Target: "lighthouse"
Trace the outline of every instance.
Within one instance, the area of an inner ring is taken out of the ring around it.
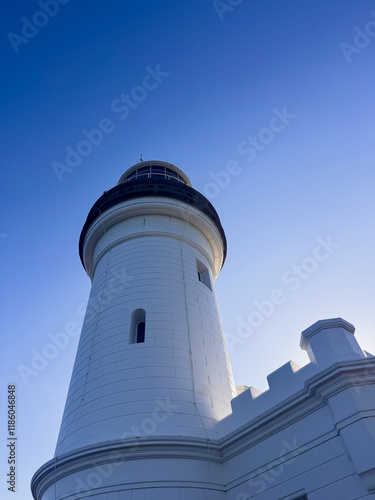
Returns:
[[[269,388],[262,393],[252,386],[242,385],[235,389],[215,293],[215,280],[226,258],[226,238],[217,213],[209,201],[192,187],[188,177],[174,165],[158,161],[141,161],[123,173],[117,186],[104,193],[93,206],[82,229],[79,245],[80,258],[92,284],[54,458],[41,467],[34,475],[31,484],[34,500],[325,500],[329,498],[355,500],[374,498],[375,489],[375,357],[360,347],[354,335],[355,327],[340,317],[320,320],[301,332],[300,347],[307,352],[309,362],[302,367],[290,360],[267,376]]]
[[[215,281],[226,258],[226,236],[213,205],[193,187],[185,173],[170,163],[158,161],[141,161],[127,170],[121,177],[117,186],[105,192],[92,207],[82,230],[79,243],[80,258],[92,285],[75,361],[54,459],[41,468],[33,479],[33,495],[38,500],[85,498],[108,499],[108,494],[147,491],[147,499],[179,498],[180,485],[194,489],[192,495],[219,488],[209,480],[219,462],[215,448],[216,424],[231,412],[230,402],[236,394],[215,291]],[[120,495],[112,499],[128,498]]]

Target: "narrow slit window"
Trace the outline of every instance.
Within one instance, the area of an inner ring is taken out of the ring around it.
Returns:
[[[212,289],[210,277],[208,269],[206,268],[204,264],[197,259],[196,261],[197,267],[198,280],[203,284],[210,290],[212,291]]]
[[[145,341],[145,322],[143,321],[141,322],[139,322],[137,326],[137,334],[136,343],[140,343]]]
[[[129,343],[133,344],[136,343],[145,343],[146,323],[146,313],[144,309],[137,309],[132,312],[130,326],[130,332]]]

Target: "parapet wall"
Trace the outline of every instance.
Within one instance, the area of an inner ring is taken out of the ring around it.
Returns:
[[[297,499],[322,500],[328,498],[366,499],[375,492],[375,357],[361,349],[355,338],[353,325],[340,318],[319,321],[301,333],[301,348],[307,351],[310,362],[302,368],[292,361],[282,366],[267,377],[269,389],[261,393],[253,387],[239,388],[240,394],[231,401],[232,413],[216,425],[223,457],[225,483],[227,488],[228,500],[245,500],[254,498],[258,500]]]
[[[232,409],[232,414],[217,424],[218,430],[222,436],[277,406],[292,397],[296,400],[305,393],[308,381],[337,363],[364,360],[374,358],[372,355],[362,350],[354,336],[355,329],[353,325],[340,318],[320,320],[302,332],[300,345],[307,353],[311,362],[302,367],[291,360],[267,376],[269,389],[262,393],[252,386],[247,388],[231,401]]]

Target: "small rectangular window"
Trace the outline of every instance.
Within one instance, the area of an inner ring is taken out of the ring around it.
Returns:
[[[145,343],[146,317],[146,313],[144,309],[137,309],[132,312],[131,317],[130,328],[129,343],[133,344],[138,343]]]
[[[198,278],[198,280],[208,288],[212,291],[211,282],[209,273],[208,269],[204,266],[204,264],[197,259],[196,259]]]

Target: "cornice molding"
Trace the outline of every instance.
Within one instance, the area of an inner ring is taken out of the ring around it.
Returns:
[[[55,482],[75,472],[102,464],[134,460],[164,458],[198,460],[223,463],[270,436],[276,433],[326,405],[328,399],[345,389],[364,385],[375,384],[375,357],[356,361],[343,362],[336,364],[306,380],[304,389],[262,413],[217,440],[181,437],[143,437],[139,439],[101,443],[83,448],[63,455],[44,464],[33,476],[31,486],[34,498],[41,498],[46,489]],[[332,430],[323,436],[319,436],[317,440],[323,440],[330,436],[337,435],[342,427],[352,420],[350,415],[343,421],[332,420]],[[357,409],[353,414],[354,419],[369,417],[371,412],[361,412],[360,417]],[[304,450],[308,449],[304,443]]]
[[[308,343],[309,339],[310,339],[321,331],[327,329],[342,328],[353,334],[355,333],[355,328],[352,324],[341,318],[333,318],[331,319],[319,320],[301,333],[301,337],[300,344],[301,349],[306,350]]]
[[[84,266],[89,276],[93,275],[93,267],[97,264],[93,260],[93,254],[96,243],[105,232],[113,226],[121,221],[130,219],[137,216],[158,215],[164,215],[170,217],[174,217],[184,222],[188,222],[202,233],[208,241],[212,249],[213,260],[209,259],[212,269],[213,276],[216,278],[223,264],[225,258],[226,244],[216,226],[209,217],[202,212],[190,205],[178,200],[170,200],[166,198],[155,198],[142,199],[138,198],[119,203],[108,209],[91,223],[90,227],[86,231],[84,239],[81,245],[81,255]],[[174,237],[186,241],[194,246],[207,255],[205,250],[197,246],[196,242],[182,235],[175,235],[172,233],[165,233],[164,236]],[[138,234],[128,235],[121,239],[124,241],[130,237],[161,235],[151,229]],[[118,244],[121,240],[117,240],[111,245]]]
[[[209,219],[212,225],[216,227],[216,231],[220,236],[222,251],[221,267],[225,261],[227,245],[225,234],[221,224],[220,219],[213,205],[200,193],[191,187],[178,182],[164,179],[156,180],[151,178],[147,180],[133,180],[129,182],[122,183],[107,191],[98,199],[91,209],[88,215],[80,236],[79,247],[80,258],[88,274],[90,274],[87,269],[83,253],[83,248],[88,232],[97,219],[102,217],[106,212],[120,204],[128,203],[134,200],[145,202],[150,199],[167,200],[173,201],[180,204],[181,207],[187,207],[194,208],[203,217]]]
[[[358,361],[343,362],[336,364],[306,380],[304,388],[296,393],[238,427],[218,440],[219,447],[222,451],[224,461],[229,459],[286,427],[290,427],[296,422],[320,408],[325,406],[329,398],[347,388],[370,384],[375,384],[375,357]],[[232,413],[226,419],[234,418]],[[220,427],[219,421],[216,427]]]
[[[215,462],[222,463],[221,453],[217,443],[205,439],[180,437],[147,437],[128,439],[124,441],[113,441],[85,447],[52,459],[42,466],[34,475],[31,482],[31,488],[34,498],[41,498],[44,493],[51,485],[65,477],[76,472],[104,464],[146,459],[184,459]]]

